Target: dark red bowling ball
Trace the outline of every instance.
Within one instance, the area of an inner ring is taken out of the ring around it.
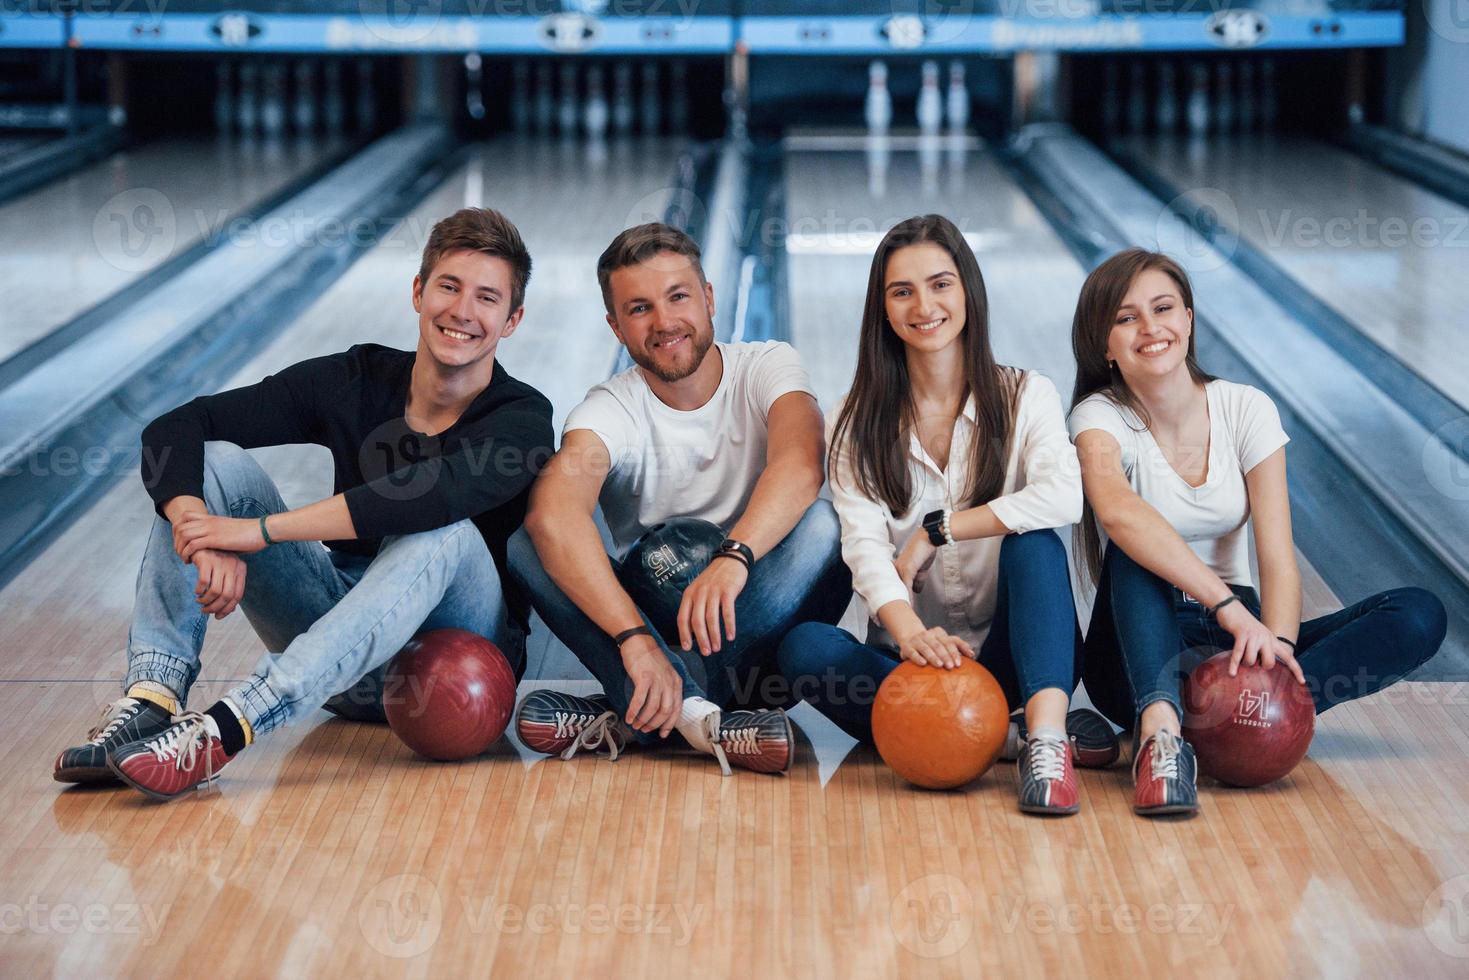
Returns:
[[[1244,787],[1257,786],[1280,779],[1292,771],[1306,753],[1313,737],[1315,713],[1314,701],[1306,686],[1299,683],[1282,664],[1269,669],[1260,664],[1240,666],[1234,678],[1229,676],[1230,652],[1225,650],[1197,666],[1185,683],[1183,733],[1195,750],[1200,771],[1227,784]]]
[[[502,735],[509,722],[514,706],[516,683],[512,669],[502,652],[489,640],[465,630],[442,628],[416,636],[395,656],[385,677],[383,703],[390,727],[410,749],[433,760],[450,761],[472,757],[485,751]]]

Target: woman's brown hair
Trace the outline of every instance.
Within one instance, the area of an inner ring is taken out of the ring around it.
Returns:
[[[888,325],[885,310],[885,275],[890,256],[902,247],[933,242],[950,254],[965,293],[965,324],[963,336],[966,387],[964,400],[973,395],[978,423],[963,496],[970,507],[994,499],[1003,487],[1006,463],[1012,440],[1020,372],[997,365],[990,346],[987,295],[979,265],[969,244],[954,223],[935,213],[910,218],[893,227],[880,242],[872,261],[861,323],[856,374],[833,431],[832,456],[844,445],[851,458],[855,489],[870,499],[881,500],[895,517],[907,513],[913,502],[908,459],[909,435],[915,424],[905,345]]]
[[[1128,387],[1120,371],[1106,358],[1109,338],[1125,296],[1138,276],[1149,270],[1158,270],[1175,280],[1184,308],[1194,311],[1194,299],[1188,275],[1178,263],[1167,255],[1134,247],[1111,256],[1090,273],[1082,287],[1073,318],[1072,343],[1077,367],[1071,409],[1094,393],[1102,392],[1116,404],[1129,408],[1147,428],[1152,424],[1142,403]],[[1081,521],[1073,532],[1075,549],[1084,557],[1085,566],[1093,583],[1099,581],[1102,556],[1100,530],[1090,503],[1085,502]],[[1194,383],[1202,385],[1214,379],[1198,365],[1195,348],[1196,330],[1190,330],[1185,361]]]

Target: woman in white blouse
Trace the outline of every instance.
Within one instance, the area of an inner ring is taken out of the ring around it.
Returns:
[[[870,715],[875,690],[902,659],[935,669],[954,668],[967,656],[988,667],[1014,707],[1024,705],[1028,737],[1020,754],[1021,808],[1032,813],[1074,813],[1079,808],[1072,745],[1068,740],[1068,705],[1078,676],[1080,642],[1062,541],[1053,529],[1074,523],[1083,505],[1080,482],[1057,391],[1047,378],[996,364],[990,348],[986,291],[975,256],[954,223],[936,214],[900,222],[882,239],[871,266],[854,381],[829,434],[830,482],[842,528],[842,555],[873,618],[864,641],[834,626],[807,622],[787,635],[778,651],[781,667],[794,691],[856,738],[871,741]],[[1116,738],[1100,717],[1088,712],[1093,725],[1073,724],[1077,762],[1106,765],[1117,755]]]
[[[1162,254],[1132,248],[1108,259],[1087,278],[1072,323],[1078,369],[1069,424],[1079,454],[1088,507],[1077,530],[1079,552],[1099,589],[1086,642],[1085,686],[1094,703],[1122,727],[1136,727],[1134,808],[1143,815],[1197,811],[1193,750],[1180,738],[1180,680],[1201,658],[1231,648],[1234,661],[1286,670],[1311,689],[1318,713],[1332,705],[1381,690],[1434,655],[1446,634],[1442,602],[1421,588],[1386,591],[1326,617],[1301,624],[1301,592],[1291,528],[1284,446],[1288,441],[1272,399],[1253,387],[1211,378],[1195,362],[1192,289],[1184,269]],[[1259,593],[1252,585],[1247,534],[1252,521],[1260,578]]]

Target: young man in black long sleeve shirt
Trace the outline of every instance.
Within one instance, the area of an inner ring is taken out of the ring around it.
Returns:
[[[435,225],[411,293],[420,324],[416,353],[368,344],[294,365],[254,385],[197,399],[156,419],[143,434],[143,478],[159,513],[144,556],[130,636],[125,696],[111,705],[87,743],[61,752],[54,774],[62,782],[120,778],[152,797],[171,798],[210,779],[249,742],[358,682],[349,694],[333,699],[343,713],[373,714],[381,668],[419,629],[461,628],[492,638],[504,649],[518,678],[523,671],[528,604],[504,575],[506,540],[522,524],[531,480],[552,451],[551,404],[538,392],[508,375],[495,360],[496,346],[519,326],[531,260],[516,228],[498,212],[467,208]],[[224,618],[240,606],[269,650],[249,679],[203,713],[178,713],[195,678],[208,617]],[[244,449],[281,444],[318,444],[332,451],[334,496],[290,511],[270,478]]]

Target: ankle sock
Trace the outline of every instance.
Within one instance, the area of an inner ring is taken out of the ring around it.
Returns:
[[[710,715],[720,713],[720,707],[701,697],[689,697],[683,701],[675,728],[697,750],[712,754],[713,746],[708,736],[705,719]]]
[[[227,754],[234,756],[252,741],[248,723],[231,702],[227,699],[222,699],[210,707],[205,714],[214,720],[220,733],[221,742]]]
[[[1028,731],[1029,738],[1034,738],[1042,736],[1065,742],[1069,739],[1064,729],[1053,726],[1042,726]]]
[[[151,681],[139,681],[131,685],[126,692],[126,696],[139,700],[150,702],[164,709],[172,716],[178,714],[180,706],[177,695],[163,684]]]

